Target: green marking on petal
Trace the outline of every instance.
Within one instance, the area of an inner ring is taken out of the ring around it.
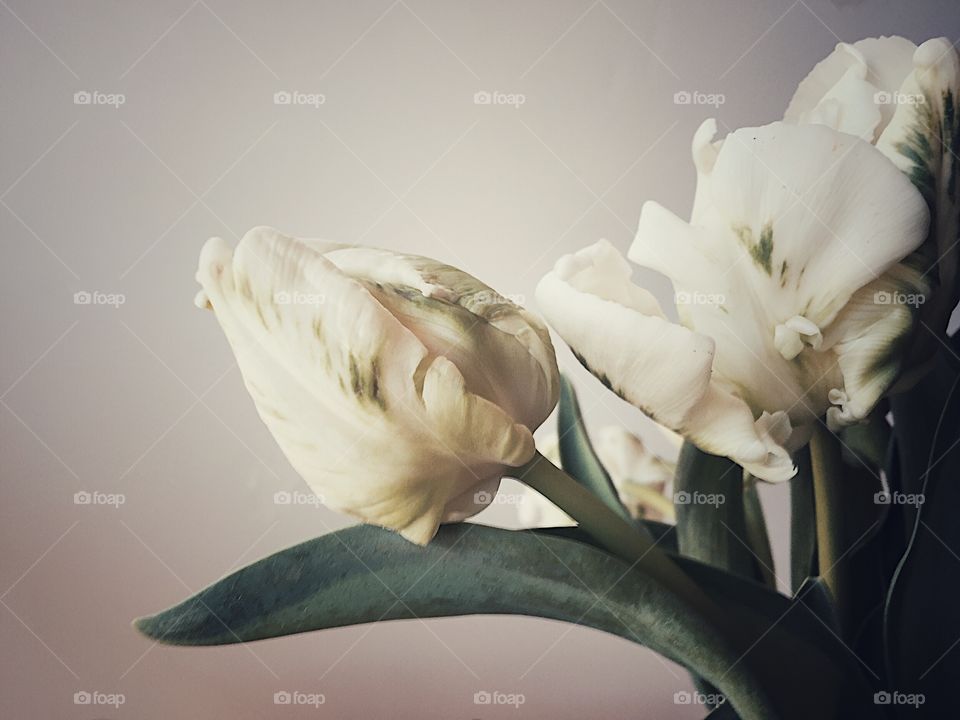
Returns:
[[[349,385],[342,376],[339,383],[345,391],[352,390],[353,394],[361,401],[371,402],[385,411],[387,405],[385,396],[381,393],[379,361],[377,357],[372,358],[368,365],[364,366],[352,352],[348,359]]]
[[[754,241],[754,234],[749,225],[736,224],[731,227],[738,237],[741,243],[747,250],[756,265],[765,271],[768,275],[772,275],[773,232],[772,221],[767,221],[760,230],[759,241]],[[786,267],[784,263],[781,276]]]
[[[622,392],[614,386],[612,382],[606,374],[593,368],[579,352],[572,351],[578,362],[600,381],[606,388],[628,402],[630,402]]]

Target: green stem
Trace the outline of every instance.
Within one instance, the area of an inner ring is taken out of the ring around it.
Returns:
[[[576,521],[581,528],[612,553],[649,575],[687,600],[702,616],[713,622],[724,621],[718,608],[689,577],[656,544],[649,536],[641,533],[575,480],[537,452],[531,461],[517,471],[515,475],[519,480],[541,493]]]
[[[843,531],[844,523],[840,484],[843,480],[841,469],[841,449],[837,438],[822,425],[818,425],[810,441],[810,455],[812,468],[816,522],[817,552],[819,571],[831,593],[836,604],[839,617],[845,620],[844,610],[847,595],[845,567],[842,562],[844,552]]]
[[[541,493],[576,521],[582,529],[611,552],[673,593],[678,604],[685,604],[688,610],[696,615],[742,659],[751,653],[762,658],[766,650],[755,638],[755,631],[743,626],[735,618],[724,613],[684,571],[645,534],[610,508],[595,495],[537,452],[531,460],[512,476]],[[745,696],[734,701],[739,716],[746,718],[769,718],[780,717],[769,698],[761,691],[753,697]],[[755,675],[755,669],[740,668],[751,676]],[[759,662],[761,666],[773,664],[767,660]],[[757,677],[758,688],[763,688],[762,681]],[[735,663],[726,672],[734,670]],[[725,675],[713,680],[723,680]]]

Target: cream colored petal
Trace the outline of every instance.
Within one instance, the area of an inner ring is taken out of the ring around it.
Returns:
[[[621,255],[607,242],[602,241],[573,255],[563,256],[537,286],[537,301],[546,318],[592,373],[618,394],[663,424],[676,427],[706,391],[709,382],[713,353],[713,341],[664,319],[654,297],[629,281],[630,269]]]
[[[785,120],[794,123],[821,123],[872,142],[894,114],[888,98],[897,90],[910,69],[910,59],[916,46],[902,37],[867,38],[852,44],[839,43],[833,53],[819,63],[799,85],[785,113]]]
[[[433,355],[442,355],[452,360],[463,374],[471,391],[495,403],[532,429],[540,425],[556,405],[559,391],[559,374],[548,330],[538,318],[466,273],[430,259],[369,248],[356,247],[337,250],[326,255],[344,272],[361,281],[382,304],[420,339]]]
[[[729,457],[756,477],[769,481],[777,482],[789,479],[797,472],[786,448],[791,432],[790,422],[785,412],[765,413],[755,420],[750,408],[740,399],[712,384],[708,393],[679,430],[699,448],[712,454]]]
[[[913,69],[900,88],[900,99],[892,120],[877,142],[877,148],[893,161],[895,165],[908,175],[928,203],[932,218],[929,240],[914,259],[925,271],[936,266],[936,276],[946,291],[935,301],[944,305],[941,314],[948,315],[957,301],[956,281],[958,265],[958,255],[955,247],[960,231],[960,161],[957,154],[960,143],[960,57],[949,40],[941,38],[927,41],[918,48],[913,57]]]
[[[869,144],[823,126],[776,123],[764,127],[739,129],[726,138],[711,177],[713,200],[719,214],[711,220],[711,231],[726,234],[728,244],[738,247],[743,257],[736,271],[762,301],[775,325],[799,315],[824,329],[856,290],[879,275],[915,249],[925,237],[929,214],[919,193]]]
[[[833,406],[827,411],[828,424],[833,429],[863,421],[899,374],[905,343],[910,338],[914,320],[927,298],[927,285],[918,272],[904,265],[897,265],[882,277],[860,289],[851,299],[832,325],[824,339],[824,348],[832,350],[836,354],[844,386],[830,389],[829,398]]]

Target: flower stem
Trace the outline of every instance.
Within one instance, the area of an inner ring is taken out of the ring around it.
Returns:
[[[845,569],[841,564],[845,549],[843,545],[843,509],[840,501],[842,476],[840,444],[835,435],[822,425],[818,425],[810,441],[810,452],[813,480],[816,524],[817,552],[819,571],[832,595],[837,606],[839,618],[844,619],[843,607],[847,597]]]
[[[707,619],[716,621],[720,614],[719,609],[703,592],[657,544],[648,534],[643,533],[608,507],[592,493],[537,452],[531,461],[517,470],[515,477],[545,496],[577,522],[581,528],[613,554],[651,576],[684,598]]]

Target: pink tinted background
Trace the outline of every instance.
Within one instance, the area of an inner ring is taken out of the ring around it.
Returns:
[[[399,248],[455,263],[532,307],[534,284],[559,255],[605,237],[625,250],[644,200],[655,199],[683,214],[689,207],[695,180],[688,149],[693,130],[710,114],[730,128],[778,119],[796,84],[838,41],[898,32],[916,41],[960,33],[960,16],[950,0],[907,3],[827,0],[641,2],[576,0],[521,2],[366,1],[360,2],[40,2],[0,0],[0,148],[0,237],[3,243],[0,384],[0,648],[0,716],[9,717],[115,718],[412,717],[460,718],[701,717],[704,709],[674,704],[674,691],[691,688],[683,670],[634,644],[587,629],[528,617],[478,617],[386,623],[215,649],[168,649],[139,637],[128,627],[131,618],[166,607],[244,563],[348,523],[325,508],[275,505],[274,492],[305,489],[256,416],[222,334],[211,316],[193,308],[194,271],[201,242],[215,234],[233,240],[254,225],[271,224],[290,233]],[[561,348],[560,365],[574,376],[591,426],[619,422],[645,434],[648,421],[604,390]],[[781,576],[786,562],[785,491],[768,487],[764,492]],[[324,693],[320,708],[274,705],[276,691]],[[474,692],[523,693],[523,708],[474,705]],[[124,494],[120,508],[74,504],[78,490]],[[75,692],[123,693],[120,708],[75,705]],[[273,104],[275,92],[323,93],[320,107]],[[124,294],[122,306],[75,305],[77,291]],[[475,92],[522,93],[520,107],[474,104]],[[75,92],[123,93],[123,105],[76,105]],[[674,104],[682,91],[724,95],[719,107]],[[513,508],[499,505],[478,520],[515,525]],[[671,297],[669,283],[650,272],[637,274],[664,299]]]

